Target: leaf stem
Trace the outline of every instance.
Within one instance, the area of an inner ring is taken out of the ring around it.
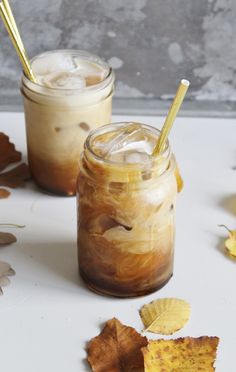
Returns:
[[[227,225],[221,224],[217,226],[220,227],[224,227],[230,234],[231,232],[231,230],[226,226]]]
[[[27,226],[25,225],[14,224],[8,223],[0,223],[0,226],[8,228],[8,227],[19,228],[23,228]]]

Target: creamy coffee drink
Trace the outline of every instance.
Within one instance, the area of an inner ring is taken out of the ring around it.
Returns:
[[[36,56],[32,61],[32,68],[38,83],[34,83],[23,76],[21,89],[24,99],[28,154],[28,158],[32,176],[38,185],[51,192],[64,195],[74,195],[78,169],[78,162],[85,138],[90,130],[110,121],[114,78],[111,68],[102,60],[98,57],[86,52],[74,50],[56,50]]]
[[[177,184],[175,176],[176,164],[168,143],[162,154],[157,157],[152,156],[152,152],[156,144],[159,133],[157,129],[143,124],[135,123],[119,123],[114,125],[110,124],[94,131],[87,138],[81,160],[78,182],[78,253],[80,274],[88,286],[95,291],[121,297],[137,296],[147,294],[160,288],[171,278],[173,270],[175,217],[175,203],[177,191]]]

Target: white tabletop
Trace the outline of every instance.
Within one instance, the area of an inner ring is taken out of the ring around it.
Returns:
[[[236,170],[232,170],[236,163],[236,119],[209,119],[177,118],[171,137],[171,143],[177,158],[185,183],[185,188],[178,198],[177,209],[177,226],[174,276],[166,286],[158,292],[141,298],[131,299],[118,299],[100,296],[89,291],[78,278],[76,248],[76,217],[75,198],[59,197],[44,194],[31,183],[24,189],[13,190],[11,197],[0,201],[0,222],[26,224],[26,228],[12,231],[17,235],[18,243],[0,249],[0,259],[9,262],[16,271],[16,276],[12,277],[10,286],[4,288],[4,295],[0,297],[0,370],[6,372],[78,372],[89,371],[86,361],[86,344],[88,340],[98,334],[105,321],[115,316],[125,324],[135,327],[137,331],[143,330],[138,311],[143,304],[160,297],[178,297],[186,300],[191,304],[192,312],[189,323],[172,337],[209,335],[220,337],[216,368],[218,372],[235,372],[236,334],[235,318],[236,310],[236,262],[228,258],[224,253],[223,239],[227,233],[218,224],[225,224],[236,229]],[[19,150],[26,154],[23,113],[0,113],[0,130],[8,134]],[[114,117],[114,121],[135,120],[161,127],[163,119],[151,117]],[[152,339],[160,336],[148,334]]]

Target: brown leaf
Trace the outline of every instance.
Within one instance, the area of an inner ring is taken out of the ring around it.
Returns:
[[[0,262],[0,277],[5,276],[11,276],[15,275],[15,272],[8,263],[1,261]]]
[[[0,276],[4,276],[8,274],[8,273],[11,268],[11,267],[8,263],[1,261],[0,262]]]
[[[1,261],[0,262],[0,295],[4,294],[1,287],[6,286],[10,283],[8,276],[12,276],[15,275],[15,272],[8,263]]]
[[[94,338],[89,342],[88,349],[88,360],[94,372],[128,372],[132,371],[139,372],[144,372],[144,362],[141,348],[147,345],[148,342],[146,337],[141,336],[134,328],[123,325],[120,321],[114,318],[107,322],[100,335]]]
[[[0,246],[7,245],[11,244],[17,241],[16,237],[12,234],[10,233],[0,232]]]
[[[214,365],[219,338],[215,337],[201,336],[203,337],[195,338],[188,337],[171,340],[165,340],[161,339],[157,340],[149,341],[148,346],[141,349],[142,350],[144,357],[145,372],[158,372],[181,371],[189,371],[193,372],[204,371],[211,372],[215,371]]]
[[[0,133],[0,170],[2,170],[9,164],[13,162],[16,162],[21,160],[21,154],[20,152],[16,151],[14,144],[9,141],[9,137],[3,133]]]
[[[10,191],[7,190],[3,188],[0,188],[0,199],[8,198],[10,195],[11,194]]]
[[[19,187],[24,186],[25,182],[26,181],[30,179],[30,174],[28,166],[24,163],[23,163],[9,171],[0,174],[0,185],[12,188],[16,188]]]

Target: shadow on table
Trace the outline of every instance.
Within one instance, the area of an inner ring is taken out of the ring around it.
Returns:
[[[58,242],[46,242],[38,243],[35,242],[24,244],[18,251],[30,257],[35,263],[41,265],[48,270],[42,272],[42,281],[46,282],[51,285],[54,286],[59,284],[57,280],[56,282],[55,275],[60,279],[60,287],[64,282],[64,286],[68,286],[68,283],[72,283],[78,288],[88,291],[82,280],[79,275],[78,270],[77,251],[76,242]],[[37,271],[36,279],[39,279],[38,270]]]
[[[236,194],[231,194],[233,195],[228,195],[220,199],[219,204],[219,206],[229,212],[233,215],[236,216]]]
[[[218,237],[218,242],[216,246],[217,251],[223,255],[227,258],[227,256],[225,250],[225,238],[222,237]]]

